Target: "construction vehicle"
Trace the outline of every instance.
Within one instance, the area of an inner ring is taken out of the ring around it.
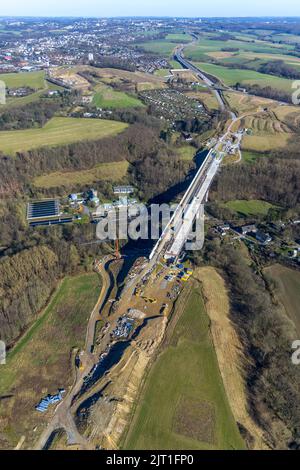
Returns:
[[[150,304],[154,304],[158,301],[157,300],[156,298],[151,298],[144,296],[143,295],[143,299],[147,302],[152,303]]]
[[[119,249],[119,241],[117,238],[115,241],[115,258],[117,259],[121,259],[121,255]]]
[[[164,303],[161,308],[160,310],[160,314],[162,315],[164,314],[166,315],[168,311],[168,304],[166,303]]]
[[[137,287],[136,286],[134,294],[136,297],[140,297],[141,295],[141,288]]]

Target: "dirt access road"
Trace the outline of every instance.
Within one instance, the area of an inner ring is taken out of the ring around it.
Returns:
[[[76,375],[73,386],[60,404],[56,408],[53,416],[35,446],[35,450],[42,450],[45,446],[50,437],[55,430],[62,428],[66,431],[69,444],[78,444],[84,449],[89,449],[89,445],[86,439],[79,434],[70,410],[73,399],[79,392],[83,384],[84,377],[88,375],[93,367],[98,362],[98,358],[90,352],[94,339],[95,326],[101,312],[105,305],[107,293],[110,287],[110,279],[105,269],[105,262],[97,264],[97,270],[102,279],[102,288],[97,302],[90,316],[87,329],[84,352],[80,357],[82,366],[81,370],[76,369]]]

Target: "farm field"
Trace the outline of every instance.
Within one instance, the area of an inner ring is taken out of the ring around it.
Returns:
[[[30,87],[37,90],[45,88],[45,75],[44,71],[38,71],[34,72],[26,72],[14,73],[0,74],[0,79],[5,82],[7,88],[16,88],[26,86]]]
[[[287,92],[291,92],[293,80],[286,79],[278,77],[272,75],[264,74],[251,70],[237,69],[239,68],[233,69],[221,66],[200,62],[195,63],[195,65],[205,72],[210,74],[214,76],[226,85],[231,86],[235,85],[236,83],[240,83],[242,85],[252,85],[256,84],[262,87],[272,86],[272,88]]]
[[[35,90],[34,92],[26,96],[20,97],[7,97],[6,104],[4,105],[0,105],[0,110],[7,107],[16,106],[21,106],[39,100],[46,90],[60,90],[61,88],[46,81],[45,78],[45,73],[42,71],[38,71],[36,72],[24,72],[16,73],[0,74],[0,80],[3,80],[5,83],[7,88],[29,87]]]
[[[54,172],[46,175],[40,176],[34,179],[34,185],[39,188],[64,187],[87,184],[91,184],[98,181],[108,181],[117,182],[123,179],[126,175],[128,170],[129,164],[127,161],[119,161],[121,162],[102,163],[91,169],[71,172]]]
[[[101,69],[92,67],[81,66],[75,69],[82,71],[87,70],[91,72],[96,75],[99,80],[104,83],[109,85],[113,83],[117,85],[124,85],[126,82],[126,91],[134,93],[137,91],[142,91],[146,89],[154,89],[163,88],[166,86],[163,79],[155,75],[150,74],[142,72],[132,72],[123,70],[106,68]]]
[[[265,269],[264,272],[274,281],[275,285],[274,293],[283,306],[287,315],[294,323],[299,335],[300,333],[300,314],[299,310],[300,296],[300,275],[299,271],[278,264],[272,266]]]
[[[260,215],[264,216],[267,215],[269,209],[275,206],[265,201],[259,200],[232,200],[234,201],[229,201],[224,204],[224,206],[230,209],[235,212],[247,217],[250,216]]]
[[[213,346],[209,328],[209,319],[206,313],[200,289],[195,287],[190,295],[184,311],[176,325],[169,342],[152,367],[147,378],[123,447],[127,449],[178,449],[244,449],[244,444],[232,415],[225,392],[219,370],[215,351]]]
[[[243,139],[242,149],[248,150],[256,152],[267,152],[278,149],[283,149],[287,144],[292,135],[286,134],[278,134],[247,136]]]
[[[95,119],[74,118],[58,117],[54,117],[48,121],[43,128],[9,131],[0,131],[0,149],[4,154],[13,155],[17,152],[27,151],[35,148],[70,144],[71,143],[86,140],[97,140],[109,136],[118,134],[126,128],[127,124],[115,121]]]
[[[222,49],[227,48],[233,48],[242,51],[257,53],[272,54],[285,54],[289,50],[290,50],[294,47],[286,44],[274,44],[256,40],[255,42],[247,42],[235,40],[229,40],[225,42],[218,40],[214,40],[207,38],[201,38],[199,41],[187,46],[185,49],[185,53],[186,57],[192,60],[197,61],[201,60],[205,54],[212,52],[216,52]]]
[[[118,91],[114,90],[113,88],[108,86],[104,84],[100,84],[95,87],[95,94],[92,102],[95,106],[103,108],[120,108],[139,107],[143,106],[142,102],[138,99],[125,93]]]
[[[183,43],[192,41],[192,36],[188,34],[182,33],[171,33],[166,36],[166,41],[174,41],[179,43]]]
[[[41,398],[49,393],[56,393],[58,388],[62,387],[67,389],[72,383],[72,367],[71,356],[74,348],[80,348],[84,345],[87,322],[100,293],[100,277],[94,273],[65,278],[53,295],[48,305],[39,318],[16,345],[8,355],[6,365],[1,366],[0,385],[0,394],[10,397],[0,401],[1,432],[5,439],[7,447],[14,447],[22,436],[25,436],[24,448],[31,447],[33,443],[46,423],[45,416],[35,411],[35,406]]]
[[[284,63],[297,69],[300,67],[300,58],[285,54],[277,54],[253,52],[246,51],[236,52],[224,52],[208,52],[207,55],[217,60],[222,63],[227,64],[234,64],[237,68],[241,65],[244,65],[254,70],[258,70],[261,65],[268,62],[273,61],[283,61]]]
[[[165,40],[153,40],[155,41],[151,41],[138,44],[138,46],[147,51],[163,55],[164,56],[169,57],[173,54],[172,53],[176,46],[176,42],[172,42]]]

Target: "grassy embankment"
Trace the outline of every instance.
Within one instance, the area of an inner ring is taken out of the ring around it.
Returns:
[[[270,208],[274,208],[275,206],[266,201],[258,200],[233,200],[225,203],[224,206],[239,214],[244,217],[248,217],[258,215],[266,216]]]
[[[34,179],[34,185],[39,188],[45,188],[74,186],[77,184],[83,185],[84,184],[91,184],[98,181],[110,181],[117,182],[123,179],[127,174],[129,163],[126,161],[119,161],[121,162],[102,163],[88,170],[60,172],[55,172],[40,176]]]
[[[114,109],[119,108],[125,108],[140,107],[144,104],[138,99],[123,92],[117,91],[113,89],[113,88],[102,83],[96,85],[92,103],[96,106],[102,108],[110,108]]]
[[[300,297],[300,275],[299,271],[285,267],[279,264],[275,264],[264,271],[274,282],[275,288],[274,292],[277,299],[283,306],[287,315],[294,323],[298,333],[300,334],[300,313],[299,309]]]

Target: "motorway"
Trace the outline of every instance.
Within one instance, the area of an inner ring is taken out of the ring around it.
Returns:
[[[231,122],[223,136],[220,137],[217,143],[209,152],[206,158],[177,207],[172,217],[152,251],[150,255],[150,267],[157,262],[162,255],[166,258],[177,258],[180,254],[186,241],[192,229],[193,223],[199,212],[211,184],[219,169],[221,163],[224,156],[223,147],[226,140],[230,139],[233,125],[244,116],[237,117],[231,110],[227,110],[231,113]],[[183,46],[179,46],[175,51],[174,58],[184,67],[189,69],[203,80],[206,84],[214,93],[219,103],[221,110],[227,109],[227,105],[220,91],[216,89],[213,82],[195,66],[183,57]],[[240,146],[242,134],[237,135],[237,142],[234,146],[239,154],[239,162],[241,157]],[[184,214],[184,223],[182,223],[183,219]]]
[[[183,67],[190,70],[204,82],[212,91],[215,95],[218,102],[221,110],[224,111],[226,108],[226,103],[224,100],[222,95],[219,90],[216,89],[214,84],[200,69],[190,62],[185,59],[183,55],[183,46],[179,46],[175,51],[174,55],[174,59],[178,61]]]
[[[230,138],[233,125],[244,116],[238,117],[232,113],[232,120],[226,131],[218,140],[217,144],[211,149],[180,202],[169,222],[165,228],[160,238],[154,247],[149,257],[150,263],[150,269],[157,262],[160,257],[164,256],[167,258],[174,258],[178,257],[185,243],[192,228],[194,220],[200,210],[201,205],[205,199],[207,193],[212,182],[218,171],[225,153],[222,151],[225,141]],[[185,223],[182,223],[183,219],[183,214]]]

